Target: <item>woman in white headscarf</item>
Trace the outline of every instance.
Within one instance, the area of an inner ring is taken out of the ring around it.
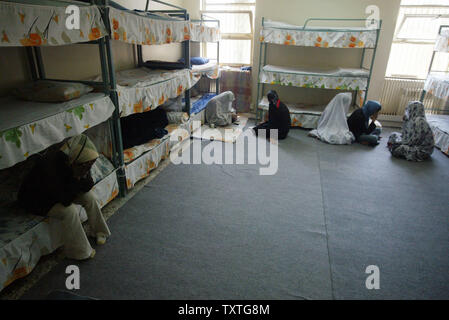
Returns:
[[[84,207],[87,212],[90,235],[97,238],[97,244],[104,244],[110,233],[94,195],[91,190],[94,184],[90,172],[91,167],[99,155],[94,145],[86,135],[78,135],[67,140],[58,152],[50,153],[39,159],[31,171],[24,180],[19,191],[18,199],[20,204],[31,213],[50,217],[49,222],[62,228],[61,233],[65,253],[68,258],[80,260],[91,258],[95,255],[95,251],[90,245],[81,223],[78,210],[73,204],[78,204]]]
[[[325,142],[332,144],[351,144],[355,139],[347,124],[347,114],[351,103],[352,97],[351,93],[340,93],[335,96],[326,107],[319,120],[318,123],[317,129],[313,130],[309,133],[309,136],[315,137]]]
[[[405,159],[411,161],[422,161],[428,159],[433,152],[434,146],[434,137],[426,118],[423,104],[418,101],[411,101],[407,107],[403,119],[404,121],[402,130],[402,134],[395,132],[390,135],[388,143],[388,147],[393,156]]]

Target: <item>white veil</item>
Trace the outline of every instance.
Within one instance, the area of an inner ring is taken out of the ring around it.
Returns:
[[[332,144],[351,144],[355,139],[353,135],[349,130],[347,123],[347,115],[352,98],[352,94],[348,92],[346,93],[340,93],[335,96],[326,107],[319,120],[318,123],[317,129],[313,130],[309,133],[309,136],[315,137],[325,142]]]

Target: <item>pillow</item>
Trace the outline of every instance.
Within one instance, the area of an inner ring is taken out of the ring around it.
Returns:
[[[190,61],[191,63],[191,65],[201,65],[205,64],[209,62],[209,60],[208,58],[198,57],[191,57]],[[184,58],[182,58],[177,61],[183,63],[185,62]]]
[[[209,59],[208,58],[198,57],[192,57],[191,60],[191,64],[194,65],[201,65],[205,64],[209,62]]]
[[[93,91],[93,88],[87,85],[75,82],[63,82],[44,80],[38,80],[30,83],[21,88],[19,88],[14,91],[14,95],[21,99],[30,101],[43,102],[62,102],[72,100],[92,91]]]

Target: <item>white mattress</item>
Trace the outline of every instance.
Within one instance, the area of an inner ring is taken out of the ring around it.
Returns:
[[[374,48],[376,44],[377,30],[364,27],[325,27],[307,26],[305,30],[303,26],[298,26],[280,22],[272,21],[265,18],[263,28],[261,29],[260,38],[261,42],[284,45],[305,46],[327,48],[333,47],[340,48]]]
[[[90,93],[77,99],[62,103],[44,103],[25,101],[12,97],[0,98],[0,169],[6,168],[25,160],[31,155],[43,150],[50,146],[67,138],[78,134],[107,120],[112,114],[115,108],[109,97],[102,93]]]
[[[136,68],[120,71],[116,73],[117,88],[119,103],[120,116],[123,117],[133,114],[153,110],[171,98],[176,98],[194,85],[199,79],[201,75],[194,75],[191,69],[169,70],[153,70],[146,68]],[[101,81],[101,76],[97,76],[93,81]]]
[[[217,64],[216,61],[211,60],[207,63],[202,65],[192,65],[192,71],[195,72],[206,72],[215,70],[217,68]]]
[[[291,67],[268,65],[263,66],[263,71],[268,72],[283,73],[287,73],[301,75],[327,76],[332,77],[355,77],[366,78],[369,76],[369,72],[367,70],[354,68],[324,68],[297,67]]]
[[[449,115],[426,115],[429,124],[431,128],[434,135],[435,145],[437,147],[444,153],[449,156]]]

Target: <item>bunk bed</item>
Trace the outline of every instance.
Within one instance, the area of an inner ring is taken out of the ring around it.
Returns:
[[[438,31],[438,35],[436,41],[428,71],[428,73],[420,100],[422,103],[427,93],[447,102],[449,99],[449,73],[446,71],[438,71],[432,70],[436,53],[446,54],[445,55],[449,54],[449,25],[441,25]],[[435,146],[441,150],[445,154],[449,156],[449,114],[448,110],[443,110],[432,108],[426,108],[428,122],[433,132],[435,141]]]
[[[0,46],[25,47],[33,80],[51,80],[58,83],[67,82],[81,83],[102,88],[101,92],[90,92],[68,101],[60,103],[39,102],[27,101],[11,96],[0,99],[0,182],[0,291],[15,280],[29,274],[42,256],[50,253],[62,245],[60,230],[45,217],[31,215],[19,208],[16,202],[18,189],[23,177],[33,164],[33,159],[70,137],[83,133],[87,134],[91,128],[107,122],[111,131],[115,130],[118,119],[113,117],[117,110],[110,99],[107,78],[102,82],[57,80],[47,79],[41,51],[41,46],[55,46],[85,43],[98,45],[103,75],[107,73],[105,39],[107,32],[98,7],[86,3],[71,1],[48,0],[38,5],[26,0],[0,2],[0,28],[2,35]],[[96,183],[93,189],[101,208],[117,196],[119,191],[116,173],[118,162],[114,156],[110,160],[102,155],[95,163],[91,171]],[[75,4],[79,7],[81,18],[79,30],[65,29],[65,12],[67,4]],[[79,207],[81,221],[86,221],[87,217],[83,208]],[[114,148],[115,140],[110,147]]]
[[[341,23],[356,22],[365,22],[367,19],[332,19],[308,18],[303,26],[297,26],[280,22],[268,20],[263,17],[260,38],[260,52],[257,97],[257,120],[267,119],[268,113],[268,100],[264,97],[266,85],[276,85],[306,88],[314,88],[353,91],[359,98],[354,107],[363,105],[365,103],[369,87],[382,21],[374,21],[373,27],[323,27],[309,26],[309,22],[337,22]],[[267,64],[267,48],[269,44],[274,45],[296,46],[326,48],[339,48],[358,49],[362,50],[360,68],[345,68],[341,67],[331,68],[324,67],[320,68],[277,66]],[[316,128],[318,120],[323,110],[322,106],[305,106],[299,103],[288,104],[292,120],[292,126],[311,129]],[[372,50],[372,54],[369,68],[364,67],[366,50]]]
[[[112,59],[109,65],[111,83],[114,94],[113,100],[117,107],[122,118],[154,110],[169,100],[184,94],[185,98],[185,111],[189,116],[190,110],[190,95],[189,90],[199,79],[190,69],[189,42],[191,35],[189,17],[185,9],[162,1],[148,0],[144,10],[129,10],[109,1],[104,1],[102,6],[104,20],[111,35],[111,40],[120,41],[133,45],[137,54],[137,68],[115,72]],[[161,139],[154,139],[146,143],[123,150],[122,136],[116,141],[121,145],[116,148],[121,151],[121,160],[126,181],[126,189],[131,189],[135,183],[149,175],[151,171],[157,167],[160,161],[167,157],[171,149],[181,141],[174,143],[170,137],[179,128],[190,128],[190,123],[182,123],[178,124],[171,124],[166,130],[170,132]],[[182,53],[185,63],[183,69],[167,70],[149,69],[143,59],[142,45],[160,45],[172,43],[182,43]],[[149,5],[151,1],[170,7],[170,10],[150,10]]]
[[[205,64],[201,65],[192,65],[192,70],[195,75],[206,76],[208,79],[215,80],[215,92],[213,93],[211,89],[211,85],[209,84],[209,92],[204,93],[192,99],[192,103],[191,114],[199,114],[206,106],[209,100],[218,95],[220,90],[219,86],[220,76],[219,58],[220,32],[220,21],[216,19],[208,17],[202,14],[200,20],[191,20],[190,29],[191,27],[191,41],[205,43],[216,43],[217,47],[217,56],[215,60],[211,60]]]

